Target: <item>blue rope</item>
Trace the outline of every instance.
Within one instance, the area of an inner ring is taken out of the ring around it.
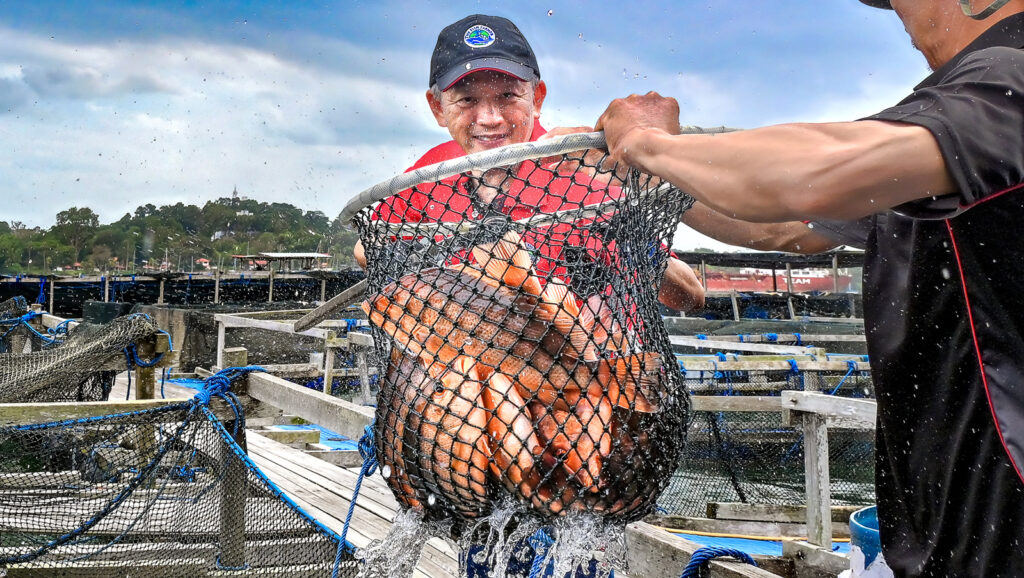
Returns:
[[[798,346],[802,345],[802,337],[800,333],[794,333],[795,339],[796,340],[795,345]]]
[[[717,547],[708,546],[700,548],[692,554],[690,561],[685,568],[680,578],[699,578],[701,569],[712,559],[725,556],[732,557],[740,561],[757,567],[757,564],[751,556],[739,550],[731,548]]]
[[[363,460],[362,467],[355,486],[347,515],[343,527],[341,534],[341,541],[345,542],[351,519],[355,509],[357,499],[364,476],[371,475],[376,471],[378,464],[375,454],[375,448],[374,423],[364,427],[364,434],[360,439],[358,445],[358,451]],[[339,549],[338,556],[342,555]],[[337,565],[339,560],[335,560]]]
[[[763,336],[770,342],[777,342],[778,340],[778,334],[774,333],[767,333]]]
[[[856,361],[851,360],[847,361],[848,365],[848,370],[847,372],[840,381],[830,393],[829,391],[829,395],[835,395],[836,393],[851,374],[856,370],[857,366]]]
[[[46,277],[40,278],[40,283],[39,292],[36,301],[37,304],[46,304],[46,296],[45,292],[46,282]]]
[[[541,578],[546,570],[553,563],[549,563],[546,568],[543,563],[547,556],[548,549],[554,544],[553,539],[542,529],[539,529],[526,540],[534,550],[535,554],[532,563],[529,578]]]

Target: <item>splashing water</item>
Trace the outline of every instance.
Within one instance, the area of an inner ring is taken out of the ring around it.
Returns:
[[[388,536],[381,540],[375,540],[365,548],[357,551],[356,558],[361,558],[364,563],[359,573],[359,578],[407,578],[412,576],[424,545],[434,536],[447,536],[451,531],[451,523],[447,521],[424,521],[422,515],[416,511],[398,511]]]
[[[607,578],[614,567],[624,568],[626,559],[625,554],[625,534],[623,526],[609,523],[590,513],[568,515],[555,521],[552,537],[555,541],[545,554],[544,565],[553,564],[553,576],[565,576],[579,568],[587,569],[596,551],[603,554],[599,556],[594,578]]]
[[[535,561],[533,556],[542,556],[543,567],[553,567],[554,576],[575,576],[578,569],[582,571],[578,576],[589,576],[590,561],[596,558],[595,578],[607,578],[614,567],[625,568],[625,533],[622,525],[609,523],[592,514],[574,513],[558,519],[553,526],[545,527],[541,519],[533,515],[521,504],[508,500],[496,506],[491,514],[473,522],[462,533],[461,539],[456,543],[451,539],[451,521],[425,521],[421,514],[411,511],[400,511],[388,536],[383,540],[374,542],[357,554],[365,562],[359,578],[395,577],[402,578],[411,576],[425,544],[435,536],[447,541],[464,556],[472,550],[471,564],[486,569],[488,578],[527,578],[530,570],[520,571],[515,568],[530,568]],[[542,528],[554,542],[550,545],[536,537]],[[535,545],[536,551],[522,546],[528,541]]]

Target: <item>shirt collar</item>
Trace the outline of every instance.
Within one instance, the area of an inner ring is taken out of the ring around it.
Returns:
[[[1024,13],[1017,13],[998,22],[979,36],[951,59],[936,70],[915,87],[915,90],[935,86],[941,83],[942,79],[968,55],[976,51],[991,47],[1002,46],[1017,48],[1024,48]]]

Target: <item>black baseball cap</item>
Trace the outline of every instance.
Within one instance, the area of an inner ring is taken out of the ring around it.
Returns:
[[[875,8],[892,9],[891,4],[889,0],[860,0],[862,3]]]
[[[482,70],[497,70],[524,81],[534,81],[540,78],[539,68],[533,50],[518,28],[510,20],[500,17],[475,14],[462,19],[444,28],[439,35],[431,60],[429,86],[437,85],[443,92],[468,74]]]

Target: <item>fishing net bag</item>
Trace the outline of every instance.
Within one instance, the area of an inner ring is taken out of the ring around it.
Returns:
[[[576,512],[627,522],[650,512],[677,465],[684,442],[688,401],[656,300],[675,228],[694,200],[666,182],[610,161],[601,132],[515,145],[482,152],[399,175],[360,194],[340,214],[357,227],[367,260],[367,297],[363,304],[372,325],[377,366],[382,373],[376,411],[376,449],[384,477],[400,503],[431,518],[478,519],[510,503],[547,521]]]

